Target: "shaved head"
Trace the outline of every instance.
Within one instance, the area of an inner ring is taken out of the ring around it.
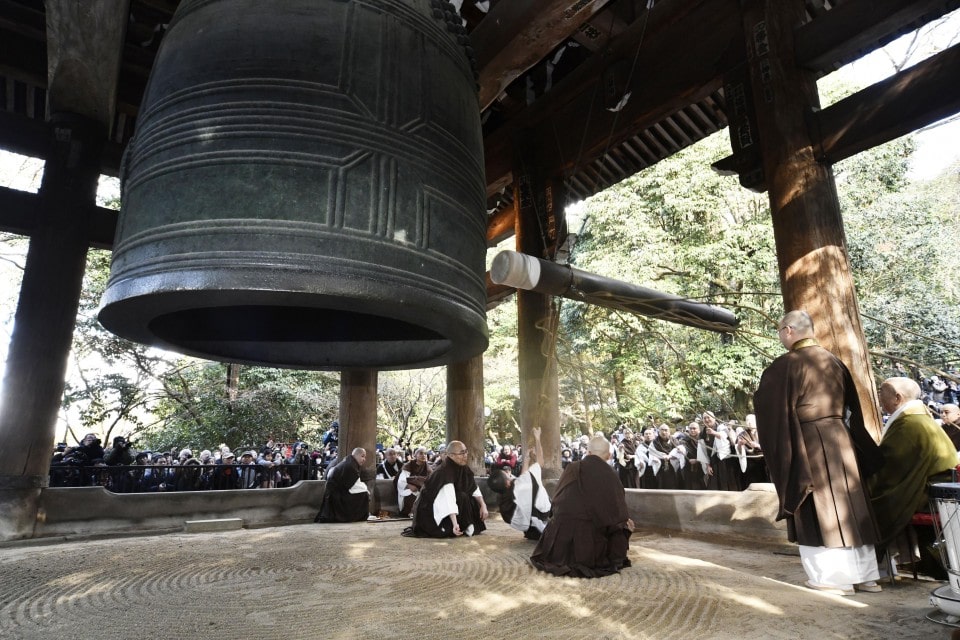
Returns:
[[[590,439],[588,446],[588,453],[591,455],[595,455],[604,459],[604,460],[608,460],[610,456],[610,443],[601,435],[597,435]]]
[[[785,314],[780,325],[789,325],[801,333],[813,333],[814,329],[814,325],[811,317],[805,310],[794,310]]]
[[[883,382],[878,390],[878,399],[882,410],[888,414],[892,414],[903,405],[910,401],[919,399],[921,395],[920,385],[910,378],[902,377],[892,377],[887,379]]]
[[[892,377],[885,380],[883,384],[891,387],[899,394],[907,400],[919,399],[922,394],[919,384],[915,381],[906,377]]]

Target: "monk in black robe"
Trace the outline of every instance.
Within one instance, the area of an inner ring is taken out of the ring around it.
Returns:
[[[642,466],[643,470],[640,474],[640,489],[660,489],[657,474],[660,469],[661,460],[653,461],[657,454],[651,451],[656,435],[656,429],[649,427],[643,431],[641,442],[637,444],[638,457],[643,462]]]
[[[708,488],[708,477],[705,473],[702,461],[698,456],[700,447],[701,432],[699,423],[693,422],[686,427],[686,437],[681,444],[685,451],[685,455],[687,459],[686,464],[680,472],[681,480],[681,488],[688,490],[704,490]]]
[[[779,499],[778,520],[786,520],[789,540],[799,543],[802,564],[809,578],[807,587],[848,595],[856,589],[867,591],[880,590],[874,581],[879,576],[874,550],[878,535],[867,491],[862,478],[856,450],[860,448],[864,462],[874,464],[877,446],[865,429],[855,386],[847,367],[830,352],[816,343],[811,317],[805,311],[790,311],[778,325],[779,340],[789,351],[775,360],[763,373],[754,398],[759,441],[764,451],[771,479],[776,487]],[[843,421],[849,411],[850,430]]]
[[[553,517],[546,527],[530,561],[536,569],[560,576],[590,578],[610,575],[632,565],[628,557],[629,539],[635,525],[628,516],[623,486],[608,462],[610,455],[609,443],[601,436],[596,436],[589,442],[588,453],[581,461],[572,463],[564,470],[558,482],[553,501]]]
[[[414,519],[408,535],[438,538],[476,535],[485,530],[485,521],[488,515],[488,509],[477,485],[473,471],[468,467],[467,448],[461,441],[451,441],[446,449],[445,457],[440,464],[428,477],[414,508]]]
[[[943,430],[948,436],[957,451],[960,452],[960,407],[952,403],[947,403],[942,405],[940,410],[941,426]]]
[[[411,517],[414,504],[432,470],[427,461],[427,450],[423,447],[419,447],[414,454],[412,460],[403,465],[397,482],[399,513],[400,517]]]
[[[636,461],[637,445],[631,430],[624,429],[622,439],[616,446],[616,466],[618,475],[624,488],[639,488],[639,473]]]
[[[365,449],[358,447],[328,472],[321,508],[316,517],[314,522],[347,522],[366,521],[369,516],[369,493],[365,484],[360,479],[362,466],[367,458]]]
[[[551,504],[546,490],[543,485],[540,461],[543,457],[542,444],[540,438],[541,428],[532,428],[534,440],[534,455],[526,454],[523,458],[521,473],[516,479],[505,469],[492,468],[487,480],[487,487],[499,495],[499,511],[504,521],[512,527],[524,533],[524,537],[530,540],[539,540],[550,516]],[[532,457],[536,460],[532,465],[530,461]]]
[[[674,467],[669,458],[670,454],[677,448],[677,443],[672,436],[667,425],[663,424],[658,427],[657,437],[652,442],[651,454],[661,458],[661,467],[657,474],[658,484],[657,488],[667,490],[675,490],[681,488],[681,478],[680,471]]]

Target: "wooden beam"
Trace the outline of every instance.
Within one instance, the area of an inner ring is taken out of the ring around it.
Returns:
[[[0,187],[0,231],[26,236],[30,236],[37,225],[37,219],[36,212],[40,210],[40,200],[37,194],[4,187]]]
[[[604,55],[597,55],[576,69],[536,103],[518,115],[511,122],[484,138],[487,184],[502,180],[513,168],[513,142],[526,127],[529,138],[550,152],[553,166],[548,169],[557,174],[585,164],[601,155],[605,148],[651,126],[679,109],[704,98],[721,87],[724,73],[744,60],[730,53],[743,49],[733,44],[741,39],[738,0],[699,0],[695,2],[664,0],[649,12],[648,25],[639,20],[613,41]],[[603,109],[600,83],[613,77],[625,78],[620,68],[631,63],[640,50],[630,87],[620,86],[619,90],[630,89],[631,96],[619,114]]]
[[[903,30],[906,25],[920,25],[939,18],[960,5],[956,0],[848,0],[837,4],[818,18],[798,28],[795,35],[795,48],[797,61],[800,66],[817,71],[832,71],[839,63],[855,58],[859,52],[873,47]]]
[[[0,110],[0,148],[10,152],[30,157],[45,159],[49,152],[49,139],[48,126],[45,121],[24,116]]]
[[[805,8],[803,0],[744,0],[742,17],[747,44],[751,91],[758,128],[760,156],[767,184],[784,306],[785,310],[804,309],[813,317],[820,344],[844,361],[856,383],[860,404],[868,431],[878,439],[882,424],[877,408],[876,390],[862,326],[833,173],[816,160],[806,114],[819,105],[815,73],[798,66],[795,55],[795,26],[801,22]]]
[[[486,283],[487,299],[486,310],[488,311],[494,308],[516,293],[516,288],[505,285],[493,283],[488,272],[486,274]]]
[[[605,6],[610,0],[510,0],[497,3],[469,36],[476,53],[480,76],[479,81],[480,89],[479,93],[481,110],[489,106],[511,82],[536,64],[558,45],[576,32],[580,25]]]
[[[0,75],[38,86],[45,87],[47,82],[46,71],[46,47],[44,41],[13,30],[13,26],[0,26]]]
[[[960,4],[957,0],[848,0],[795,30],[795,54],[798,66],[820,72],[830,70],[839,62],[853,57],[859,52],[902,31],[905,24],[925,23],[934,20]],[[919,124],[910,129],[904,129],[895,122],[886,121],[892,126],[889,131],[881,130],[883,117],[878,114],[870,131],[861,123],[842,136],[832,128],[847,118],[834,110],[836,104],[811,118],[817,130],[812,136],[824,145],[818,157],[836,162],[867,148],[893,139],[925,124],[936,121],[939,117],[919,116],[918,112],[928,110],[932,114],[943,108],[940,104],[945,99],[949,104],[949,95],[955,83],[944,83],[944,95],[935,93],[930,96],[931,103],[903,104]],[[755,158],[745,164],[744,158],[731,155],[715,162],[712,167],[722,174],[739,173],[741,184],[760,193],[767,189],[765,181],[755,179],[761,172]],[[883,88],[869,98],[855,98],[856,94],[846,100],[845,110],[886,112],[887,107],[878,102],[854,106],[860,99],[885,100]],[[863,146],[867,139],[858,140],[858,136],[867,136],[876,142]]]
[[[860,91],[813,115],[814,133],[819,132],[820,144],[818,159],[822,162],[834,163],[867,149],[877,146],[956,113],[960,111],[960,43],[910,68]]]
[[[820,162],[832,164],[889,141],[956,113],[960,113],[960,84],[956,80],[960,75],[960,44],[954,46],[912,67],[862,90],[810,116],[811,137],[817,142],[816,157]],[[714,169],[722,173],[740,173],[742,178],[747,168],[737,165],[736,156],[728,156],[713,164]],[[766,183],[757,183],[749,186],[758,191],[766,191]]]
[[[100,123],[107,132],[111,129],[114,118],[119,70],[129,13],[129,0],[86,0],[82,4],[71,0],[46,0],[46,9],[48,84],[48,97],[51,113],[64,112],[79,114]]]
[[[515,232],[515,228],[517,212],[517,202],[513,201],[512,206],[501,210],[489,217],[487,225],[487,233],[486,238],[488,247],[495,246],[508,237],[512,236]]]
[[[38,225],[36,212],[42,210],[41,197],[37,194],[4,187],[0,187],[0,231],[18,234],[30,237]],[[89,220],[87,235],[89,245],[97,248],[106,249],[112,248],[118,216],[117,211],[98,206],[93,208]]]

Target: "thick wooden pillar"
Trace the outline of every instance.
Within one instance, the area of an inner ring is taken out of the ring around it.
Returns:
[[[349,455],[354,448],[363,447],[367,453],[367,459],[361,473],[363,481],[374,480],[376,473],[377,396],[378,371],[374,369],[355,369],[341,372],[338,461]]]
[[[467,360],[447,365],[447,403],[446,407],[447,425],[447,441],[460,440],[465,444],[469,452],[469,466],[477,475],[485,475],[484,454],[484,425],[483,354]]]
[[[89,239],[89,217],[94,208],[102,148],[112,122],[120,60],[129,15],[128,0],[45,0],[49,105],[51,142],[41,186],[37,225],[31,237],[0,401],[0,505],[0,540],[30,536],[37,517],[40,487],[46,486],[67,364],[77,312]]]
[[[813,316],[818,341],[847,364],[857,384],[867,427],[878,439],[881,426],[874,383],[853,281],[842,220],[831,167],[818,163],[807,124],[809,115],[820,105],[814,76],[795,64],[794,31],[803,21],[804,0],[742,0],[744,28],[748,51],[748,60],[764,175],[768,187],[785,310],[805,309]]]
[[[521,437],[525,455],[532,439],[530,429],[540,427],[545,460],[541,462],[545,477],[558,477],[561,470],[560,459],[560,432],[558,376],[555,351],[559,312],[556,300],[551,296],[529,291],[518,290],[518,351]],[[556,231],[562,218],[562,198],[559,181],[539,179],[534,172],[517,172],[520,177],[515,188],[515,199],[519,203],[516,227],[517,251],[541,258],[550,259],[557,240]]]
[[[51,127],[53,148],[46,163],[41,188],[37,227],[31,238],[7,360],[0,404],[0,495],[0,539],[28,536],[37,513],[35,501],[41,487],[46,486],[70,350],[87,254],[87,219],[94,206],[99,174],[99,159],[105,137],[103,129],[98,124],[80,116],[58,117]]]

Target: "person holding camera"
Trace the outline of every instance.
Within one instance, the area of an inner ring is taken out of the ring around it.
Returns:
[[[87,433],[80,442],[78,446],[73,449],[74,454],[80,453],[89,462],[104,458],[104,450],[101,445],[101,441],[94,433]]]
[[[123,436],[118,436],[113,439],[113,444],[104,454],[103,459],[106,464],[111,466],[120,465],[130,465],[134,464],[136,452],[133,448],[133,443],[129,441]]]
[[[308,480],[315,479],[314,474],[314,462],[310,454],[308,442],[299,442],[295,445],[293,454],[286,460],[288,465],[297,465],[298,468],[291,469],[291,476],[294,483],[303,480]]]

